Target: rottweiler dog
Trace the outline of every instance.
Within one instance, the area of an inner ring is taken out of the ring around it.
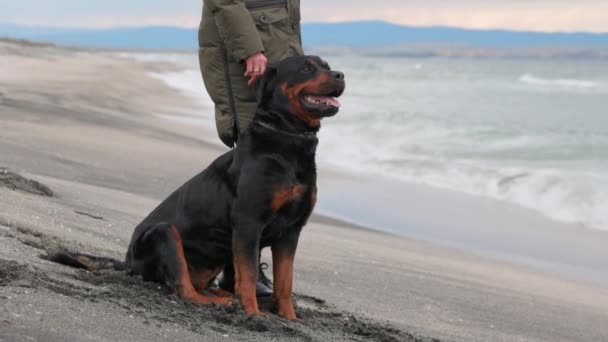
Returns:
[[[335,115],[341,106],[336,99],[345,89],[344,74],[330,69],[326,62],[315,56],[299,56],[285,59],[277,65],[269,66],[258,85],[258,108],[252,123],[240,139],[236,148],[219,157],[206,169],[191,179],[169,196],[136,227],[126,257],[126,265],[133,275],[141,275],[144,280],[165,283],[183,300],[199,304],[229,305],[232,300],[227,293],[217,290],[210,295],[203,292],[227,264],[232,262],[235,270],[235,292],[247,315],[260,315],[256,294],[256,284],[258,277],[259,252],[266,247],[271,247],[273,263],[273,298],[280,316],[289,320],[296,319],[292,298],[293,264],[300,233],[314,208],[317,196],[315,153],[318,142],[317,135],[321,119]],[[50,259],[74,266],[93,270],[108,265],[108,259],[59,252]]]

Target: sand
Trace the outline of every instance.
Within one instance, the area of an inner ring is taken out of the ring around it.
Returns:
[[[215,132],[162,119],[161,115],[179,115],[205,110],[194,100],[177,93],[147,73],[177,67],[168,64],[135,62],[99,52],[78,51],[3,41],[0,46],[0,169],[0,196],[0,341],[132,341],[169,340],[272,341],[433,341],[608,341],[608,292],[607,288],[478,257],[442,246],[370,230],[317,215],[305,226],[297,256],[294,282],[300,322],[285,322],[268,309],[269,318],[245,318],[240,308],[203,307],[182,302],[161,285],[147,283],[118,271],[86,272],[48,262],[43,257],[53,250],[64,248],[122,259],[134,227],[160,200],[226,150],[216,142]],[[334,171],[321,171],[322,184],[337,184],[350,176]]]

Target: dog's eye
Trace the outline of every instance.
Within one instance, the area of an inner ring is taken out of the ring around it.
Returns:
[[[313,71],[313,67],[307,64],[302,67],[301,71],[305,73],[309,73]]]

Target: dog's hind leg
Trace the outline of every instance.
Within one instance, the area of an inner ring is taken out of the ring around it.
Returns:
[[[164,280],[176,293],[183,300],[197,304],[209,304],[214,303],[222,305],[228,305],[232,302],[230,298],[212,297],[199,294],[196,290],[191,279],[180,233],[176,227],[167,223],[158,224],[144,234],[140,242],[143,247],[150,247],[154,248],[153,267],[159,278],[164,278]]]

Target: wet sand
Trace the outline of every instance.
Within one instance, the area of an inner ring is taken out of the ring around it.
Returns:
[[[157,63],[140,63],[101,54],[0,42],[0,167],[13,173],[0,171],[0,340],[81,341],[215,340],[256,341],[430,341],[435,339],[465,341],[599,341],[608,339],[608,293],[607,289],[492,261],[440,246],[367,230],[316,215],[304,230],[296,261],[294,282],[300,322],[285,322],[269,311],[269,318],[247,318],[239,308],[200,307],[181,302],[164,287],[116,271],[86,272],[47,262],[44,255],[61,248],[122,259],[133,228],[160,200],[226,150],[214,142],[215,132],[162,119],[161,115],[178,115],[208,109],[170,89],[147,73],[176,67]],[[324,184],[347,176],[333,172],[321,172]],[[33,191],[42,187],[48,188],[51,193]]]

